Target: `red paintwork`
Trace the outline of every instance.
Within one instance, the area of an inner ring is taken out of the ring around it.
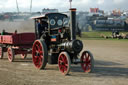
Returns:
[[[7,52],[8,52],[8,59],[11,63],[13,59],[13,55],[15,54],[13,54],[11,49],[9,48]]]
[[[0,43],[5,44],[19,45],[26,44],[32,44],[34,42],[35,38],[35,33],[18,33],[18,34],[4,35],[0,35]]]
[[[43,54],[44,54],[42,46],[40,42],[36,41],[33,45],[32,58],[33,56],[33,62],[36,68],[40,69],[42,66],[43,62],[42,62],[44,58]]]
[[[66,55],[62,54],[63,55],[60,55],[58,59],[59,69],[64,75],[65,71],[66,73],[68,69],[67,70],[68,66],[68,63]]]
[[[91,58],[89,53],[87,52],[83,52],[81,58],[82,63],[81,64],[82,68],[84,71],[85,72],[90,72],[91,70]]]
[[[8,47],[12,48],[14,51],[14,55],[21,54],[29,54],[27,53],[31,54],[32,53],[31,49],[34,41],[35,41],[36,37],[35,38],[35,33],[10,33],[6,32],[5,34],[7,35],[1,35],[0,33],[0,43],[2,46],[6,46],[4,48],[4,52],[7,52],[7,48],[8,50],[8,55],[9,53],[8,58],[10,62],[12,58],[11,59],[12,55],[10,49],[8,49]]]

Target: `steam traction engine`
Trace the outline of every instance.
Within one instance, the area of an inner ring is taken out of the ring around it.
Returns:
[[[52,64],[58,64],[59,69],[62,74],[66,75],[68,74],[70,70],[71,64],[76,64],[80,63],[84,72],[92,72],[93,70],[94,64],[94,60],[92,54],[88,51],[84,51],[79,60],[78,57],[79,53],[81,52],[83,48],[83,44],[82,41],[76,39],[75,28],[76,30],[76,9],[70,9],[70,24],[69,21],[68,16],[64,14],[58,13],[50,13],[43,15],[45,16],[33,17],[33,18],[35,21],[35,29],[37,41],[36,39],[35,41],[32,48],[32,54],[33,62],[36,68],[40,69],[44,69],[47,63]],[[41,21],[41,25],[42,27],[40,31],[39,31],[37,26],[38,22],[36,21],[40,20]]]

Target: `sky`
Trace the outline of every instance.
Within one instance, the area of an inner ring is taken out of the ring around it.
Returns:
[[[127,10],[128,10],[128,0],[72,0],[72,7],[77,8],[77,10],[82,11],[89,11],[89,8],[93,8],[97,7],[101,9],[106,11],[110,11],[114,9]],[[67,11],[69,8],[69,0],[33,0],[33,6],[32,11],[41,11],[41,9],[46,8],[56,8],[60,10],[58,11]],[[16,4],[16,0],[4,0],[0,0],[0,12],[5,12],[10,11],[8,12],[13,12],[17,11]],[[18,1],[19,9],[20,11],[25,12],[29,12],[30,10],[30,1],[32,0],[17,0]]]

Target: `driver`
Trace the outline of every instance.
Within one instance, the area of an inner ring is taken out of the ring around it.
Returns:
[[[37,32],[37,38],[39,39],[41,35],[42,23],[40,19],[38,19],[37,22],[37,30],[36,28]]]
[[[42,35],[42,33],[44,33],[47,27],[48,27],[46,22],[41,20],[42,19],[38,19],[37,22],[37,34],[38,34],[37,38],[39,39]]]

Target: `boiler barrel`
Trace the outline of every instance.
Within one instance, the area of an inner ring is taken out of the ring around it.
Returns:
[[[81,50],[82,52],[83,46],[83,45],[82,41],[78,40],[74,40],[72,41],[66,42],[59,45],[60,47],[68,51],[73,51],[79,53]]]

